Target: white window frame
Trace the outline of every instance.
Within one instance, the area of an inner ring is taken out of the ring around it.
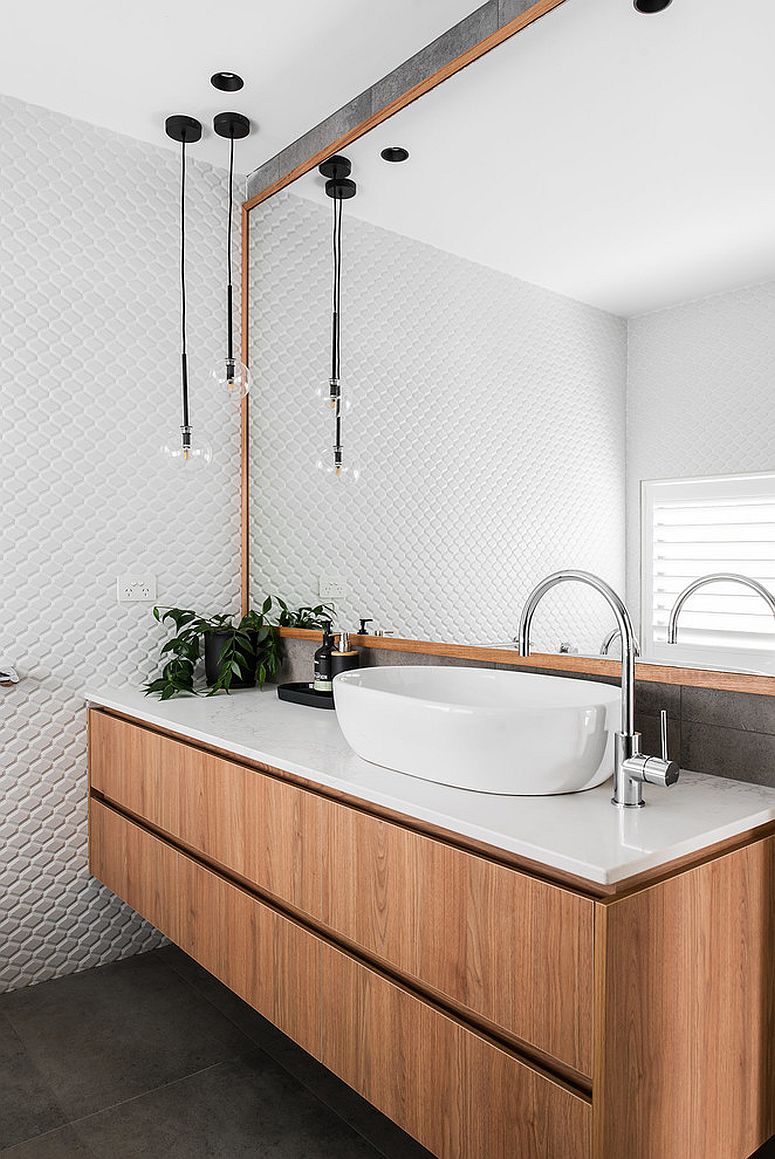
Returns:
[[[678,641],[674,646],[654,639],[653,531],[655,498],[669,488],[675,499],[690,499],[729,495],[731,490],[743,497],[772,495],[775,491],[775,472],[688,478],[642,480],[640,502],[641,528],[640,540],[641,552],[640,630],[643,658],[648,661],[693,667],[775,674],[775,651],[769,653],[760,649],[730,648],[717,645],[681,644],[679,627]],[[727,570],[741,570],[733,567]]]

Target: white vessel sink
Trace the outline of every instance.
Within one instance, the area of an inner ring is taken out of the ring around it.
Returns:
[[[580,791],[600,784],[613,774],[613,734],[619,726],[620,692],[617,686],[528,673],[448,666],[386,666],[339,674],[333,684],[336,711],[343,734],[352,749],[368,762],[427,780],[483,792],[513,795],[545,795]]]

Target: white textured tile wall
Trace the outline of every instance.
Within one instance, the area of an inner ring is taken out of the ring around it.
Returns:
[[[640,611],[640,484],[643,479],[674,478],[775,470],[775,281],[700,299],[630,320],[627,419],[627,592],[633,614]]]
[[[117,605],[116,574],[137,569],[157,575],[159,601],[219,610],[238,604],[238,418],[209,385],[210,364],[222,349],[225,174],[195,162],[195,146],[190,149],[189,285],[193,424],[213,443],[217,456],[206,477],[180,479],[156,453],[165,436],[177,437],[179,424],[178,161],[175,154],[0,97],[0,656],[16,660],[24,680],[14,689],[0,689],[0,989],[11,988],[137,952],[159,936],[88,876],[86,858],[86,734],[81,692],[88,679],[143,681],[161,637],[146,605]]]
[[[346,456],[364,472],[358,484],[317,473],[315,459],[330,455],[332,419],[314,393],[327,385],[330,335],[330,209],[286,192],[251,214],[250,343],[256,386],[252,399],[252,568],[254,596],[277,590],[297,602],[316,598],[319,575],[342,579],[349,594],[340,603],[342,621],[354,627],[362,615],[409,637],[474,642],[497,641],[514,636],[523,600],[535,582],[560,566],[590,569],[624,588],[624,410],[627,326],[623,320],[360,220],[345,219],[342,363],[344,389],[354,406],[345,423]],[[612,621],[600,598],[577,584],[553,591],[535,619],[535,642],[555,649],[562,638],[594,651]]]

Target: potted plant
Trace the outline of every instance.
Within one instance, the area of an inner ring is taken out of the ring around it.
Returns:
[[[198,695],[195,678],[198,662],[204,657],[207,695],[238,688],[260,686],[276,678],[282,661],[282,639],[277,630],[282,627],[318,628],[331,617],[333,610],[330,605],[304,606],[293,610],[280,597],[265,598],[259,611],[251,610],[236,623],[234,617],[225,614],[203,617],[193,610],[154,607],[153,614],[159,623],[172,622],[176,634],[162,646],[161,653],[163,664],[161,675],[144,686],[145,695],[158,694],[163,701],[181,695]],[[271,616],[275,602],[278,612]]]

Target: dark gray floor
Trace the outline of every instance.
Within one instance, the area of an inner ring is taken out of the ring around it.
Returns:
[[[0,1153],[8,1159],[236,1159],[430,1159],[427,1152],[174,947],[167,947],[135,958],[0,996]]]
[[[431,1159],[430,1154],[173,946],[0,997],[0,1154],[8,1159],[377,1159]],[[774,1140],[751,1159],[775,1159]]]

